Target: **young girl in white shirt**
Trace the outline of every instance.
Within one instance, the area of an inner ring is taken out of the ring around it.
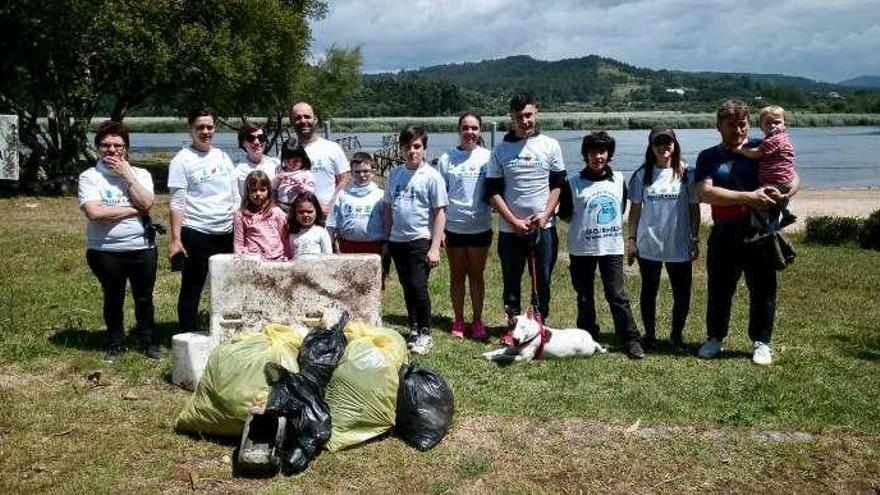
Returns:
[[[332,254],[332,242],[329,234],[324,227],[325,221],[325,216],[318,200],[314,193],[306,191],[297,195],[291,206],[288,218],[289,242],[289,250],[292,258],[302,255],[311,254]]]

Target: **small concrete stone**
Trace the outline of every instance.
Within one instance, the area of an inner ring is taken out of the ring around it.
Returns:
[[[188,390],[194,390],[203,372],[211,352],[218,342],[205,332],[180,333],[172,337],[172,383]]]
[[[353,254],[349,255],[308,255],[282,262],[230,255],[214,255],[210,260],[211,312],[211,335],[223,342],[236,333],[260,331],[266,323],[292,324],[317,317],[332,325],[343,311],[348,311],[352,317],[374,325],[381,324],[381,257],[371,254]]]

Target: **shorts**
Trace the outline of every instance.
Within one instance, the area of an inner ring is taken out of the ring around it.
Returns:
[[[475,234],[461,234],[445,230],[446,242],[446,247],[451,248],[476,247],[489,247],[492,242],[493,232],[490,230]]]

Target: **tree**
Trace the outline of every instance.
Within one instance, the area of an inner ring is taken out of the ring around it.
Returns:
[[[0,82],[0,111],[11,111],[19,116],[21,141],[31,152],[22,165],[22,181],[33,183],[41,167],[49,178],[72,175],[90,154],[86,139],[87,128],[99,102],[110,103],[112,119],[122,120],[129,110],[151,97],[175,103],[178,108],[210,104],[226,115],[243,116],[289,105],[304,68],[312,36],[307,20],[323,17],[327,7],[323,0],[60,0],[54,1],[18,0],[0,5],[0,69],[4,75]],[[45,126],[37,122],[40,117],[46,118]]]

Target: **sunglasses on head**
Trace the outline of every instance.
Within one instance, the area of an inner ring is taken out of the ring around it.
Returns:
[[[248,135],[245,139],[247,142],[252,143],[256,141],[265,142],[266,142],[267,138],[264,134],[250,134],[252,135]]]

